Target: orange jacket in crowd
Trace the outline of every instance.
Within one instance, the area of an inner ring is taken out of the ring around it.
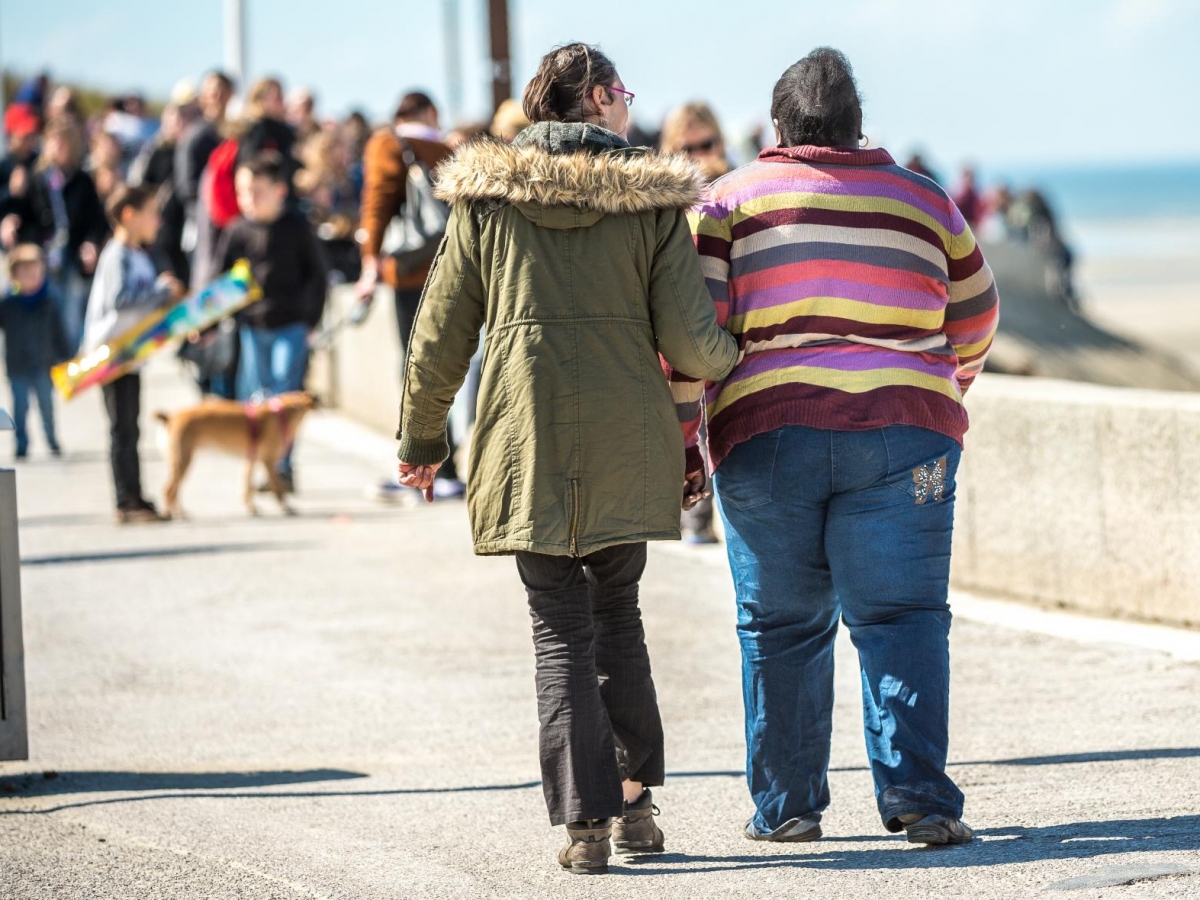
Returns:
[[[364,184],[361,203],[360,228],[364,233],[363,254],[379,257],[385,231],[405,200],[407,170],[403,160],[402,144],[391,126],[377,130],[371,137],[364,150]],[[380,279],[394,288],[404,290],[422,288],[428,274],[428,265],[399,278],[392,259],[380,258]],[[444,143],[406,137],[417,159],[432,170],[452,154]]]

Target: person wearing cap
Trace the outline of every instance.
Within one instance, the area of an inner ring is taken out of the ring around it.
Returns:
[[[41,244],[45,237],[43,224],[37,215],[33,192],[36,188],[33,170],[37,159],[42,123],[36,110],[28,104],[14,103],[5,110],[4,126],[7,142],[7,154],[0,162],[0,247],[7,250],[20,243]]]
[[[36,398],[48,449],[53,456],[60,457],[61,451],[56,434],[50,368],[70,356],[66,336],[56,305],[53,301],[42,249],[34,244],[20,244],[10,252],[7,259],[10,286],[0,305],[0,326],[5,332],[5,362],[12,392],[12,413],[15,426],[16,458],[20,461],[28,456],[29,438],[26,425],[32,392]]]

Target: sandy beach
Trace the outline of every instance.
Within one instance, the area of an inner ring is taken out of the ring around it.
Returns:
[[[1200,372],[1200,217],[1193,219],[1090,223],[1073,228],[1080,258],[1077,268],[1077,281],[1087,314],[1100,324],[1119,333],[1180,355]]]

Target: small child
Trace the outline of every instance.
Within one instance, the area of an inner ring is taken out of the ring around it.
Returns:
[[[107,203],[107,212],[115,233],[100,255],[88,305],[84,331],[83,352],[89,352],[132,328],[154,311],[185,296],[184,285],[171,274],[158,275],[146,247],[153,245],[160,223],[155,193],[147,188],[122,187],[113,192]],[[117,504],[117,519],[120,524],[163,521],[163,516],[142,496],[138,450],[140,406],[140,375],[133,371],[102,387],[110,425],[110,453]]]
[[[55,458],[62,454],[56,435],[50,367],[69,357],[67,336],[47,279],[45,258],[40,248],[32,244],[22,244],[14,248],[7,260],[11,285],[0,307],[0,325],[6,332],[5,350],[7,371],[13,394],[13,413],[16,435],[16,459],[27,458],[29,442],[27,424],[31,390],[36,398],[50,452]]]
[[[218,258],[224,271],[240,259],[249,259],[254,276],[262,290],[262,298],[240,313],[240,354],[237,397],[245,401],[303,389],[309,355],[309,336],[322,319],[328,284],[326,263],[316,235],[305,217],[288,207],[290,169],[279,154],[267,151],[239,165],[234,179],[241,216],[225,230]],[[295,492],[290,449],[278,466],[286,492]]]

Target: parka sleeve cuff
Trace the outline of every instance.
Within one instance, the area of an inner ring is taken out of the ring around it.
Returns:
[[[685,474],[691,474],[696,472],[705,470],[705,463],[701,452],[699,446],[686,447],[685,454]]]
[[[449,457],[449,446],[444,434],[441,438],[429,439],[416,438],[409,434],[398,432],[400,443],[397,456],[400,461],[412,465],[435,465],[443,462]]]

